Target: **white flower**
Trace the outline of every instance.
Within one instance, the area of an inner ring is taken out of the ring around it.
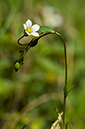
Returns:
[[[40,26],[36,24],[35,23],[32,27],[32,21],[28,19],[25,24],[23,24],[25,31],[28,35],[39,36],[39,33],[35,32],[39,30]]]

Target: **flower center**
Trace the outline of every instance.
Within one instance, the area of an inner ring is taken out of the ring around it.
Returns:
[[[32,31],[31,28],[28,28],[27,26],[26,31],[29,32],[31,35]]]

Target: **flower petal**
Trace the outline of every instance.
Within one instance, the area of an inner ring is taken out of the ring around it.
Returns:
[[[25,31],[28,35],[31,35],[29,32]]]
[[[26,22],[26,25],[29,29],[32,25],[32,21],[28,19]]]
[[[36,24],[31,27],[31,28],[33,32],[36,31],[38,31],[40,27],[40,26]]]
[[[27,27],[26,24],[23,24],[25,31]]]
[[[40,35],[36,32],[32,32],[31,35],[36,36],[36,37]]]

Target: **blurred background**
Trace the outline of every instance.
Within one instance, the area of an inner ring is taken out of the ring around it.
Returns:
[[[83,129],[85,126],[85,1],[83,0],[24,0],[0,0],[0,129],[22,129],[27,124],[29,129],[50,129],[52,123],[56,120],[58,115],[54,108],[58,109],[59,112],[62,112],[63,108],[63,97],[64,75],[64,54],[63,45],[59,37],[51,35],[49,35],[40,39],[38,45],[30,49],[26,55],[25,60],[23,65],[18,72],[15,72],[14,67],[14,62],[18,59],[20,55],[19,51],[24,49],[20,46],[17,43],[18,38],[23,35],[23,25],[27,19],[31,19],[35,23],[42,25],[46,25],[57,31],[62,34],[65,39],[67,47],[68,71],[68,90],[72,85],[76,85],[73,89],[69,94],[67,101],[66,114],[66,120],[70,122],[73,125],[74,129]],[[29,37],[27,40],[29,41]]]

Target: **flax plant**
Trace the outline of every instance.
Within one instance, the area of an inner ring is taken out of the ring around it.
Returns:
[[[65,119],[66,109],[66,102],[68,94],[74,86],[72,86],[68,91],[67,86],[67,54],[66,45],[65,41],[63,37],[60,33],[54,31],[54,30],[47,26],[40,26],[36,24],[32,25],[32,21],[28,19],[24,25],[23,23],[24,28],[24,32],[23,36],[20,37],[17,42],[20,46],[26,46],[24,47],[26,48],[19,52],[21,53],[21,54],[19,58],[15,61],[14,65],[15,71],[18,71],[20,67],[20,65],[23,65],[25,56],[28,51],[31,47],[35,47],[37,45],[38,41],[38,40],[47,35],[54,34],[57,36],[59,36],[62,41],[64,48],[64,56],[65,72],[65,81],[63,89],[64,93],[63,91],[64,96],[63,101],[63,109],[62,113],[59,113],[57,110],[58,114],[58,118],[53,124],[51,128],[52,129],[67,129],[68,125],[69,125],[71,129],[73,129],[72,125],[68,122],[67,123]],[[32,36],[30,35],[34,36],[30,42],[24,44],[20,42],[21,39],[27,36]],[[63,118],[60,116],[63,115]],[[38,31],[41,33],[36,32]]]

